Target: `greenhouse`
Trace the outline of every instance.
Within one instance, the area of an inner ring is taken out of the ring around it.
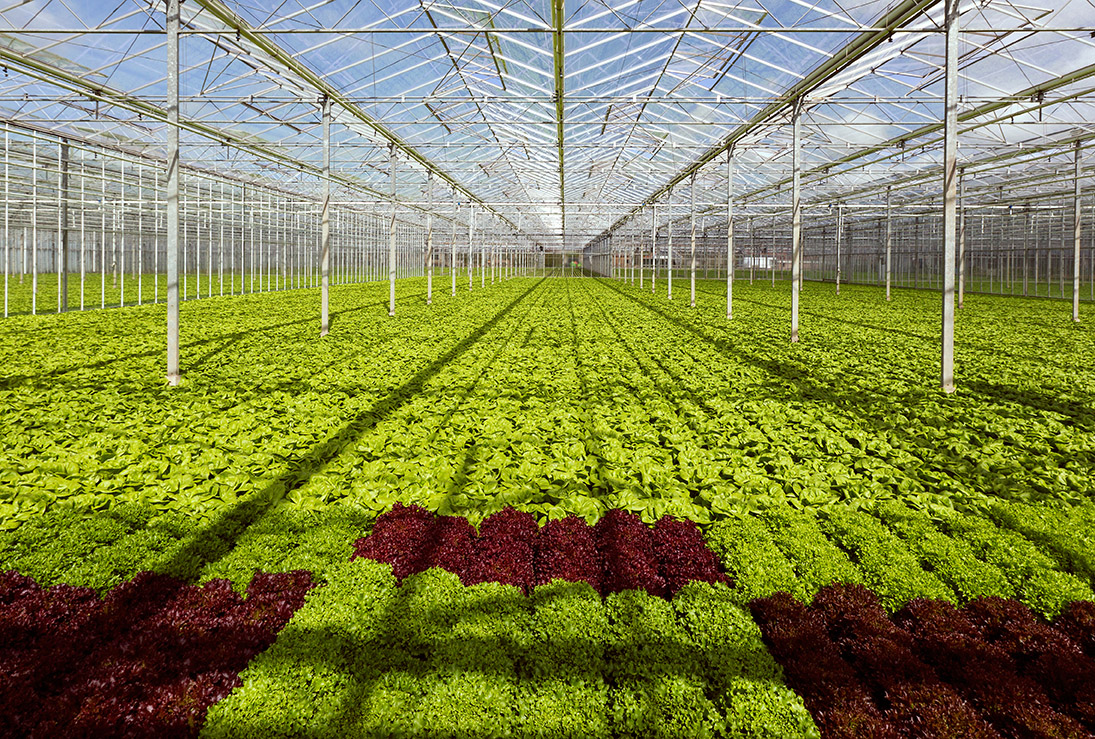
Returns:
[[[0,737],[531,737],[1095,738],[1095,7],[1090,0],[683,0],[277,0],[13,0],[0,7],[3,317],[0,321]]]

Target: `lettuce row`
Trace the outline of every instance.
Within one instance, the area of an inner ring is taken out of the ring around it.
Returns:
[[[801,600],[805,598],[805,593],[789,561],[774,543],[770,534],[759,520],[752,516],[744,516],[737,519],[719,522],[710,527],[706,537],[709,546],[718,556],[725,571],[735,583],[735,593],[743,603],[755,598],[766,596],[778,591],[790,592]]]
[[[0,570],[13,570],[32,578],[41,585],[65,584],[92,588],[101,592],[118,585],[141,570],[153,570],[165,551],[170,550],[193,529],[193,523],[181,514],[163,512],[151,506],[130,503],[116,506],[103,512],[87,512],[61,507],[53,508],[23,523],[19,528],[0,532]]]
[[[1006,576],[1016,591],[1018,600],[1047,618],[1055,617],[1069,602],[1095,600],[1095,593],[1086,582],[1069,573],[1060,570],[1056,562],[1033,543],[1015,531],[1000,528],[988,519],[977,516],[952,515],[942,517],[942,527],[956,539],[969,546],[973,553],[987,563],[995,566]]]
[[[0,673],[6,677],[0,686],[0,736],[133,736],[192,737],[198,732],[209,706],[227,695],[239,683],[238,672],[258,653],[267,648],[315,584],[307,571],[255,575],[242,598],[226,580],[213,580],[202,586],[187,585],[171,577],[144,572],[99,596],[92,589],[61,585],[43,588],[32,579],[10,572],[0,572]]]
[[[1091,535],[1092,518],[1089,510],[1091,503],[1071,508],[1055,507],[1000,501],[988,507],[988,514],[1000,525],[1015,531],[1039,545],[1055,559],[1063,570],[1075,574],[1090,584],[1095,578],[1095,536]]]
[[[849,560],[848,555],[824,535],[815,516],[810,511],[797,511],[787,508],[772,508],[762,514],[762,518],[774,542],[787,558],[796,572],[797,579],[805,599],[811,599],[821,587],[835,583],[863,583],[863,573]]]
[[[948,585],[962,602],[989,596],[1009,598],[1015,595],[1016,589],[998,568],[977,558],[971,548],[963,542],[947,536],[936,529],[927,515],[895,502],[880,504],[877,511],[881,518],[905,543],[934,574]]]
[[[841,546],[855,558],[864,575],[867,584],[877,595],[887,610],[896,610],[914,598],[937,598],[953,601],[957,598],[951,589],[930,572],[924,570],[919,561],[904,543],[882,525],[880,521],[866,512],[844,508],[831,508],[821,519],[822,528]]]
[[[1095,603],[1075,602],[1052,624],[1040,620],[1036,614],[1014,600],[992,597],[975,599],[960,609],[945,600],[913,599],[891,618],[874,593],[860,585],[823,586],[809,608],[783,592],[749,603],[771,650],[827,737],[900,737],[911,736],[989,739],[1004,737],[1089,737],[1095,725],[1095,659],[1091,659],[1095,640]]]
[[[671,602],[634,589],[602,597],[589,584],[558,580],[534,587],[527,597],[516,587],[495,582],[464,587],[456,575],[435,567],[397,582],[389,565],[360,558],[330,568],[326,585],[314,592],[274,645],[247,667],[241,687],[210,710],[203,736],[211,738],[277,736],[353,737],[504,736],[725,736],[816,737],[816,731],[800,700],[781,683],[781,671],[764,649],[757,630],[724,584],[692,583],[684,586]]]

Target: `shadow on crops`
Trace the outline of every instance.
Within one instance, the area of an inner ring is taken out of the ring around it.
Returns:
[[[490,331],[533,291],[541,284],[539,280],[514,299],[487,321],[444,354],[419,371],[402,385],[394,388],[368,408],[358,413],[324,442],[288,460],[286,471],[263,489],[220,514],[211,522],[186,539],[157,566],[157,570],[185,579],[194,579],[204,565],[218,560],[231,550],[244,530],[290,491],[301,486],[359,440],[362,435],[392,414],[422,390],[427,382],[464,353]]]
[[[939,337],[917,333],[893,327],[840,318],[832,314],[800,306],[800,314],[819,318],[833,322],[894,335],[898,335],[919,340],[933,342],[938,341]],[[735,295],[733,301],[735,305],[740,302],[788,312],[790,311],[790,305],[781,305]],[[703,293],[725,299],[725,292],[705,290],[697,288],[698,293]]]
[[[570,281],[565,283],[566,290],[567,312],[570,324],[571,348],[575,371],[580,390],[581,420],[587,443],[587,451],[586,458],[592,461],[590,479],[601,481],[596,487],[591,486],[588,492],[593,498],[600,499],[611,494],[613,491],[603,472],[606,467],[602,442],[593,425],[589,405],[597,400],[591,398],[589,385],[581,357],[581,347],[578,337],[578,322],[576,318]]]
[[[199,340],[182,343],[179,349],[183,352],[212,344],[214,348],[192,362],[183,357],[181,362],[184,373],[202,367],[208,360],[249,336],[309,324],[318,324],[318,317],[310,316],[306,318],[256,327],[208,337]],[[164,356],[166,349],[159,347],[153,350],[113,357],[104,360],[52,370],[38,374],[0,377],[0,391],[9,390],[25,385],[39,384],[72,372],[106,368],[122,362],[135,359]],[[387,305],[387,300],[370,303],[330,312],[332,327],[338,317],[371,308]],[[425,296],[424,292],[406,296],[407,298]]]
[[[625,337],[616,324],[612,322],[604,308],[598,302],[598,308],[606,324],[611,328],[619,345],[623,347],[635,364],[662,396],[672,402],[680,411],[677,417],[685,422],[698,439],[703,439],[702,446],[708,446],[708,440],[703,438],[709,433],[698,425],[695,418],[695,413],[682,404],[679,399],[685,397],[712,419],[717,419],[720,414],[700,394],[688,392],[686,380],[682,374],[673,371],[653,353],[646,355],[646,359],[671,380],[667,384],[643,363],[631,342]],[[632,393],[641,404],[644,400],[633,386]],[[676,465],[678,454],[676,447],[668,449],[672,454]],[[649,422],[654,423],[660,420],[652,417]]]
[[[990,401],[1002,403],[1018,403],[1037,411],[1051,413],[1065,417],[1068,424],[1088,431],[1095,430],[1095,408],[1088,404],[1062,399],[1058,397],[1029,389],[1021,389],[976,379],[963,382],[963,389],[981,396]]]
[[[814,376],[806,366],[745,352],[733,346],[726,340],[711,335],[700,326],[671,314],[660,307],[625,291],[607,281],[602,281],[604,285],[655,314],[667,322],[713,346],[724,355],[761,370],[781,382],[767,383],[764,388],[769,397],[785,402],[807,399],[827,404],[843,414],[853,415],[873,429],[885,429],[895,447],[918,458],[924,468],[945,479],[949,478],[986,494],[1003,494],[1016,489],[1015,482],[1008,475],[994,471],[985,471],[975,465],[967,465],[967,472],[960,472],[951,461],[939,458],[941,443],[933,438],[916,434],[920,428],[915,415],[917,406],[925,397],[916,391],[895,395],[885,395],[854,386],[846,389],[834,382]],[[909,417],[906,423],[895,423],[894,418]]]

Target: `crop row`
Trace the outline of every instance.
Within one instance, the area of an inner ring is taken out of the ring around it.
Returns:
[[[226,580],[214,580],[199,588],[166,576],[144,572],[100,597],[92,589],[61,585],[43,588],[32,579],[10,572],[0,573],[0,709],[0,735],[33,737],[196,736],[208,708],[240,684],[238,674],[250,660],[271,644],[314,586],[310,573],[255,574],[243,599]]]
[[[363,557],[390,564],[398,581],[436,566],[456,574],[465,585],[492,582],[513,585],[526,592],[557,579],[587,583],[599,593],[606,594],[635,589],[662,597],[674,596],[687,582],[727,582],[695,523],[663,516],[651,530],[635,514],[612,509],[591,528],[583,519],[573,516],[550,521],[541,528],[531,514],[508,507],[485,518],[477,532],[464,517],[437,516],[418,506],[398,505],[378,518],[370,534],[356,541],[354,558]]]
[[[809,608],[785,592],[751,602],[750,607],[773,654],[783,667],[789,684],[801,695],[825,737],[866,737],[1090,737],[1095,727],[1095,603],[1074,603],[1052,624],[1047,624],[1017,601],[993,597],[975,599],[961,609],[943,600],[914,599],[890,619],[875,595],[862,585],[822,587]]]
[[[457,576],[436,567],[398,582],[390,566],[360,557],[331,569],[327,586],[316,590],[273,645],[243,672],[243,685],[210,711],[204,736],[211,738],[265,735],[330,737],[527,736],[637,737],[816,736],[816,729],[800,700],[783,685],[781,672],[762,644],[759,630],[723,584],[690,582],[669,601],[635,589],[602,597],[588,583],[559,581],[533,587],[528,596],[512,585],[486,582],[466,588]]]
[[[983,597],[1015,598],[1046,617],[1054,617],[1073,601],[1095,599],[1087,572],[1062,552],[1084,553],[1078,546],[1070,549],[1066,545],[1082,537],[1086,509],[1060,510],[1000,502],[993,508],[995,518],[1012,526],[997,525],[990,517],[946,512],[936,521],[924,513],[891,501],[876,506],[874,513],[835,505],[816,513],[774,507],[757,516],[746,516],[712,525],[705,538],[735,581],[742,602],[783,590],[808,603],[822,587],[833,583],[869,585],[889,611],[896,611],[914,598],[937,598],[959,604]],[[1033,529],[1048,517],[1058,525],[1052,530],[1041,529],[1044,541],[1034,536]]]
[[[729,519],[706,527],[703,537],[733,580],[742,603],[784,589],[807,603],[822,586],[835,582],[868,584],[892,612],[914,597],[943,597],[959,604],[983,595],[1015,598],[1048,618],[1057,615],[1070,601],[1095,599],[1083,564],[1083,538],[1092,516],[1091,507],[1056,508],[1000,502],[990,516],[950,513],[935,517],[897,503],[877,506],[874,513],[831,506],[820,513],[774,506],[760,514]],[[66,583],[106,590],[146,568],[194,582],[223,577],[244,588],[254,570],[283,571],[306,568],[321,579],[327,567],[351,557],[354,539],[373,524],[372,513],[338,503],[320,511],[301,510],[291,506],[241,508],[208,524],[146,505],[128,504],[93,513],[54,509],[12,531],[0,532],[0,569],[14,569],[44,584]],[[597,583],[604,573],[599,552],[583,566],[580,552],[597,548],[595,532],[581,520],[548,521],[540,530],[561,550],[532,567],[566,578]],[[475,529],[457,516],[444,526],[455,539],[457,560],[466,557]],[[685,549],[699,545],[693,528]],[[703,557],[680,556],[703,567]],[[638,534],[653,537],[657,529]]]
[[[310,290],[188,302],[183,341],[184,388],[168,391],[162,383],[162,306],[12,319],[0,327],[0,488],[0,527],[14,527],[56,506],[98,510],[133,500],[207,521],[257,495],[314,511],[340,500],[377,513],[400,501],[473,518],[511,504],[545,519],[574,514],[593,522],[612,507],[635,511],[649,524],[667,514],[704,523],[787,504],[811,509],[901,499],[940,518],[949,509],[973,510],[995,499],[1081,502],[1095,467],[1095,418],[1088,409],[1095,382],[1077,357],[1091,353],[1087,335],[1046,325],[1041,306],[986,303],[963,315],[961,393],[944,399],[930,389],[935,359],[928,305],[912,293],[884,306],[873,292],[851,288],[839,298],[812,291],[801,345],[789,346],[784,331],[787,293],[781,288],[740,285],[740,310],[729,324],[714,297],[704,294],[697,310],[616,283],[593,280],[516,280],[422,305],[419,281],[409,280],[395,322],[388,319],[381,285],[339,286],[332,297],[333,332],[319,342]]]

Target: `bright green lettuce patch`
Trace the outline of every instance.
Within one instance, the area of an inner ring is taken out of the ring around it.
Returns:
[[[329,583],[314,592],[271,648],[245,670],[243,686],[209,712],[204,737],[313,736],[348,737],[503,736],[724,736],[777,737],[816,736],[816,729],[798,698],[782,684],[782,672],[762,645],[758,628],[722,586],[692,583],[670,602],[632,590],[602,599],[587,585],[557,581],[538,588],[527,599],[518,589],[493,583],[464,588],[455,576],[435,568],[396,585],[388,566],[361,559],[329,569]]]
[[[255,499],[315,510],[337,500],[376,514],[399,500],[477,519],[510,504],[549,518],[574,513],[593,520],[611,506],[639,512],[648,522],[668,513],[705,523],[752,510],[862,506],[896,498],[936,517],[948,510],[981,510],[994,500],[1076,503],[1088,499],[1095,474],[1095,370],[1081,360],[1095,351],[1091,332],[1071,324],[1057,303],[972,297],[958,319],[958,394],[947,398],[935,390],[937,302],[931,294],[902,292],[888,305],[872,289],[848,288],[838,300],[824,285],[809,285],[804,296],[803,343],[788,344],[786,286],[739,285],[734,322],[724,320],[719,295],[702,292],[697,310],[613,281],[521,279],[424,304],[420,279],[401,282],[398,316],[385,315],[385,284],[334,287],[332,334],[319,340],[315,289],[190,302],[183,305],[183,388],[168,389],[163,382],[163,306],[8,319],[0,324],[0,526],[11,527],[57,505],[100,510],[134,501],[206,521]]]

